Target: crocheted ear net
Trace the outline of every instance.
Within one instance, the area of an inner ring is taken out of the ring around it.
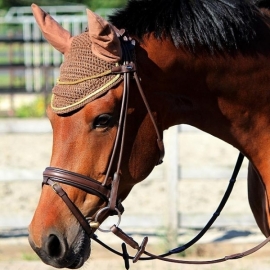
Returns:
[[[91,48],[91,43],[88,32],[86,32],[74,37],[70,50],[66,56],[65,54],[65,59],[60,68],[60,75],[59,82],[52,90],[53,93],[51,103],[52,110],[58,114],[62,114],[71,112],[82,107],[100,96],[123,80],[123,76],[118,74],[113,76],[109,71],[107,75],[103,75],[97,78],[92,78],[98,75],[102,74],[118,64],[109,63],[99,58],[92,53]]]

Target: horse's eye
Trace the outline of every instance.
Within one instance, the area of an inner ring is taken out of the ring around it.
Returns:
[[[106,114],[102,114],[98,116],[97,116],[94,121],[94,125],[93,123],[94,128],[105,128],[111,125],[112,121],[112,115]]]

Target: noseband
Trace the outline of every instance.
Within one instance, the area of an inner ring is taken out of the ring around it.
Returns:
[[[131,51],[133,48],[132,41],[122,33],[120,40],[124,57],[123,64],[112,69],[110,74],[123,74],[124,78],[124,87],[118,128],[108,169],[103,184],[89,177],[62,169],[53,167],[47,167],[43,174],[43,184],[51,186],[54,191],[61,197],[90,238],[91,238],[112,252],[120,256],[124,259],[126,269],[129,269],[129,260],[132,259],[134,263],[140,260],[148,260],[157,259],[173,263],[188,264],[212,264],[240,258],[254,253],[270,241],[270,237],[266,238],[262,243],[245,252],[231,255],[223,258],[210,261],[191,261],[168,258],[168,256],[182,252],[198,241],[206,232],[211,226],[220,214],[229,197],[235,182],[243,160],[244,156],[240,153],[233,173],[227,189],[215,213],[199,234],[186,244],[171,250],[169,252],[159,255],[155,255],[146,251],[145,249],[148,239],[146,236],[140,245],[132,238],[125,233],[118,227],[124,210],[121,201],[118,197],[118,189],[120,181],[120,168],[122,163],[122,159],[125,135],[130,80],[130,74],[132,74],[136,82],[139,91],[156,132],[157,136],[157,144],[160,154],[157,165],[161,164],[164,156],[164,147],[162,137],[147,101],[139,80],[133,60]],[[80,189],[88,193],[98,196],[101,200],[105,202],[106,206],[102,208],[92,217],[85,217],[74,203],[70,199],[59,183],[69,185]],[[111,227],[108,231],[112,232],[124,241],[122,245],[122,253],[113,249],[98,239],[94,232],[95,229],[106,231],[100,228],[100,222],[107,216],[116,214],[119,218],[118,224]],[[125,243],[137,250],[137,254],[133,258],[128,254]],[[112,178],[111,176],[112,166],[115,160],[118,151],[118,158],[116,170]],[[142,253],[148,257],[141,257]]]

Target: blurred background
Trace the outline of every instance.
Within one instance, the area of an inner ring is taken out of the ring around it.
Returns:
[[[5,117],[9,116],[22,117],[40,117],[44,116],[45,108],[51,88],[58,77],[59,66],[62,60],[62,55],[45,42],[33,18],[30,6],[33,0],[0,0],[0,104],[0,116]],[[100,15],[106,18],[110,14],[116,9],[124,5],[127,0],[91,0],[77,1],[73,0],[69,1],[57,0],[53,1],[37,0],[35,3],[41,6],[54,17],[60,23],[74,35],[78,34],[85,30],[87,23],[85,12],[87,7],[93,10]]]
[[[8,270],[23,269],[53,269],[42,264],[29,247],[27,240],[27,228],[37,205],[41,189],[42,173],[45,167],[49,165],[52,145],[52,133],[50,124],[46,117],[45,109],[50,99],[51,90],[58,77],[62,55],[45,42],[33,18],[30,7],[32,0],[0,0],[0,269]],[[190,126],[182,125],[171,128],[165,132],[166,155],[163,164],[155,169],[147,179],[134,188],[124,204],[126,210],[122,219],[121,227],[139,242],[144,235],[149,235],[152,250],[163,252],[186,242],[196,235],[215,211],[225,191],[239,152],[231,146]],[[263,238],[257,227],[248,205],[246,176],[248,162],[245,160],[232,195],[221,216],[197,246],[181,255],[185,257],[214,257],[244,250]],[[105,18],[115,10],[125,4],[127,0],[72,0],[68,1],[60,0],[49,1],[43,0],[36,0],[35,3],[41,6],[74,35],[83,32],[87,25],[85,8],[90,8]],[[124,269],[121,259],[113,257],[93,243],[93,256],[88,268],[113,269]],[[231,266],[235,269],[257,269],[258,265],[248,260],[242,262],[228,263],[215,267],[203,267],[200,269],[227,269]],[[158,263],[146,262],[134,265],[131,269],[161,269]],[[110,235],[100,235],[100,238],[117,247],[122,243]],[[265,262],[268,268],[267,253],[269,249],[260,253],[260,263]],[[177,266],[163,264],[162,269],[176,269]],[[180,269],[196,269],[192,266],[184,266]],[[110,225],[114,220],[108,220]]]

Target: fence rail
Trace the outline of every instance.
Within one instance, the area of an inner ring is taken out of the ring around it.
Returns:
[[[238,153],[236,149],[213,137],[189,126],[181,125],[181,129],[176,127],[165,132],[165,142],[166,152],[164,164],[156,167],[147,179],[136,185],[124,203],[126,209],[121,227],[131,228],[135,223],[138,230],[144,230],[164,228],[177,230],[184,227],[198,228],[204,225],[214,212],[227,187]],[[1,149],[0,160],[0,185],[6,190],[8,186],[16,185],[21,194],[9,193],[0,197],[0,203],[9,207],[1,209],[15,214],[0,219],[0,227],[15,225],[25,227],[30,219],[35,205],[38,201],[42,172],[50,161],[52,137],[50,124],[48,119],[37,120],[3,119],[0,122]],[[224,212],[215,223],[215,227],[236,226],[254,226],[255,222],[248,205],[246,182],[247,160],[246,160],[237,181],[232,195]],[[32,210],[26,211],[27,215],[23,216],[24,210],[15,213],[5,201],[9,198],[16,203],[16,207],[21,205],[20,209],[31,208]],[[29,204],[27,198],[36,198],[36,202]],[[20,184],[23,188],[28,187],[24,194],[20,192]],[[19,148],[21,151],[12,151]],[[23,199],[18,200],[21,195]],[[212,174],[208,175],[210,170]]]

